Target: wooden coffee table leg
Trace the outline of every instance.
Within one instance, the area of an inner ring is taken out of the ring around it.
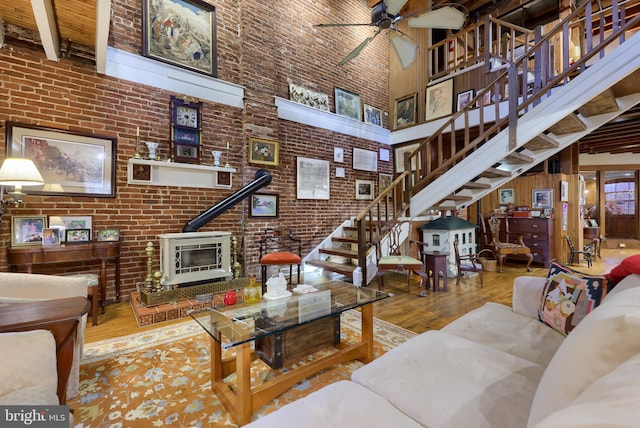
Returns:
[[[250,343],[246,343],[236,347],[236,359],[237,393],[236,411],[237,417],[236,422],[241,426],[251,422],[252,408],[251,372],[251,354]]]
[[[361,332],[362,341],[366,346],[366,357],[361,359],[364,363],[368,363],[374,359],[373,340],[373,304],[368,304],[361,308]]]

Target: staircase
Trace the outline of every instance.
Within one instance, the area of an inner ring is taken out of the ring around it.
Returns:
[[[533,36],[518,28],[489,17],[480,29],[476,24],[471,29],[475,43],[464,42],[477,62],[483,60],[488,70],[490,64],[506,64],[506,70],[462,109],[449,118],[404,159],[405,171],[345,228],[330,241],[335,248],[321,250],[320,260],[306,260],[307,264],[333,270],[322,258],[334,256],[356,259],[363,270],[363,276],[367,281],[374,275],[375,265],[371,252],[375,222],[403,216],[417,216],[429,209],[450,210],[464,208],[560,151],[640,102],[640,34],[625,39],[629,31],[640,24],[640,14],[626,21],[627,9],[638,2],[627,2],[620,5],[614,0],[610,10],[593,12],[591,2],[584,3],[555,28],[543,36],[539,28]],[[569,61],[569,36],[573,30],[586,36],[580,43],[582,57]],[[550,55],[552,44],[557,52],[562,52],[562,69],[555,72]],[[497,103],[479,108],[473,107],[488,94]],[[473,62],[473,56],[464,53],[464,61],[451,64],[455,69]],[[340,266],[339,272],[349,276],[354,266]],[[484,50],[479,47],[478,34],[484,34]],[[510,34],[508,43],[494,35]],[[501,101],[501,95],[508,88],[509,100]],[[517,57],[518,46],[530,48]],[[464,39],[459,32],[455,39]]]

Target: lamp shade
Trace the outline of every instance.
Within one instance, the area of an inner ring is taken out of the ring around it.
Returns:
[[[44,184],[44,179],[33,162],[32,160],[23,158],[6,158],[0,168],[0,185],[21,187],[22,186],[32,186]]]

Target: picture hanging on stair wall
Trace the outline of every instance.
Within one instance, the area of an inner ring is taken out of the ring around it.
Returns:
[[[445,116],[452,114],[453,102],[453,79],[448,80],[426,88],[426,120],[430,120]]]

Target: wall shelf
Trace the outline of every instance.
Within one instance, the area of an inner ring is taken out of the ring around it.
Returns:
[[[129,158],[127,168],[127,182],[130,184],[137,184],[161,186],[175,186],[205,188],[217,188],[230,189],[232,186],[232,175],[236,172],[235,168],[220,167],[182,163],[157,161],[152,160]]]

